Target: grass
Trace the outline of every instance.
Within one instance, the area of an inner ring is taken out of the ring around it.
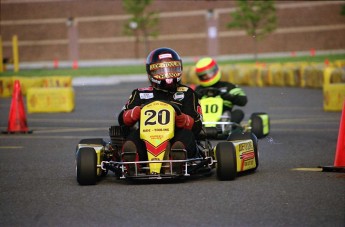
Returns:
[[[66,68],[52,69],[40,69],[20,70],[17,74],[12,71],[8,71],[0,73],[0,77],[5,76],[21,76],[25,77],[40,76],[70,76],[74,77],[83,76],[101,76],[120,75],[137,74],[141,74],[145,73],[145,65],[132,65],[128,66],[118,66],[96,67],[86,67],[75,69]],[[333,55],[327,55],[307,56],[285,57],[266,58],[262,58],[258,59],[259,62],[270,63],[302,62],[318,62],[323,63],[327,58],[330,62],[338,60],[345,60],[345,54],[335,54]],[[218,62],[220,66],[228,64],[253,63],[257,62],[253,59],[244,59],[242,60],[232,60],[220,61]],[[187,62],[183,64],[186,66],[190,66],[194,64],[193,62]]]
[[[128,66],[96,67],[87,67],[75,69],[66,68],[52,69],[40,69],[20,70],[17,74],[12,71],[7,71],[0,74],[0,76],[22,76],[26,77],[36,76],[40,77],[41,76],[70,76],[74,77],[81,76],[101,76],[120,75],[135,74],[139,74],[145,72],[145,66],[133,66]]]

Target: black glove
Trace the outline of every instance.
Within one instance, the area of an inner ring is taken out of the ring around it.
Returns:
[[[219,95],[220,91],[216,88],[208,87],[210,88],[205,88],[202,90],[200,92],[201,98],[202,96],[213,97],[217,97],[215,96]]]
[[[226,100],[231,101],[234,99],[234,96],[227,92],[226,93],[222,93],[221,96],[221,98]]]

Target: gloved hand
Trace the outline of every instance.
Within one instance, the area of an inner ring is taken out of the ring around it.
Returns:
[[[199,94],[200,98],[204,96],[211,97],[216,97],[220,93],[218,89],[216,88],[208,87],[210,88],[205,88],[200,91],[199,90]]]
[[[193,126],[194,122],[194,119],[190,116],[186,114],[182,113],[181,115],[176,115],[175,118],[176,125],[177,127],[186,129],[191,130]]]
[[[227,92],[226,93],[222,93],[221,96],[221,98],[226,100],[231,101],[234,99],[234,96]]]
[[[132,126],[138,121],[140,117],[140,113],[141,109],[140,106],[135,106],[133,109],[127,110],[123,113],[123,118],[124,124],[128,126]]]

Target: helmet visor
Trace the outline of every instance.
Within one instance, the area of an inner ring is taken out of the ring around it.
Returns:
[[[211,79],[216,76],[216,75],[218,71],[218,66],[216,63],[212,68],[205,70],[204,70],[201,72],[197,72],[197,75],[201,81],[206,81]]]
[[[169,61],[165,62],[161,62],[155,63],[150,65],[150,72],[151,76],[157,80],[161,80],[173,78],[177,78],[181,76],[182,70],[182,65],[180,61]]]

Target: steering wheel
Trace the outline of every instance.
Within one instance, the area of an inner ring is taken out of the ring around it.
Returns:
[[[204,95],[210,97],[215,97],[219,95],[220,95],[221,92],[220,92],[218,88],[210,87],[205,87],[207,88],[203,88],[201,92],[201,95],[204,96]]]

